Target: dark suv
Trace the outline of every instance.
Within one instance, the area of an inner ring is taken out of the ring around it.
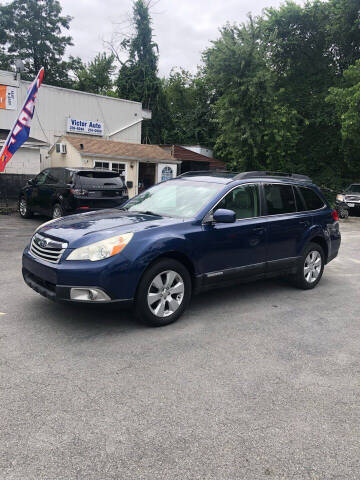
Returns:
[[[116,207],[122,205],[128,198],[127,189],[118,173],[109,170],[70,168],[59,168],[49,168],[41,172],[33,179],[29,180],[26,186],[21,190],[19,200],[19,213],[24,218],[30,218],[34,212],[56,218],[69,214]]]
[[[317,187],[306,177],[297,175],[279,176],[256,171],[238,174],[202,172],[198,174],[189,173],[154,186],[131,199],[121,208],[88,213],[53,220],[39,227],[23,253],[23,274],[25,282],[37,292],[51,299],[78,302],[133,304],[138,317],[149,324],[159,326],[174,322],[186,308],[194,292],[239,281],[282,275],[287,277],[297,286],[305,290],[314,288],[321,279],[325,265],[337,256],[340,244],[340,236],[337,212],[333,211]]]

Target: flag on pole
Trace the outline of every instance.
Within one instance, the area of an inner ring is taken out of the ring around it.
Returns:
[[[10,131],[8,136],[0,153],[0,172],[4,172],[5,167],[15,153],[28,138],[30,133],[30,126],[34,113],[36,96],[39,88],[43,80],[44,72],[44,68],[41,68],[37,76],[31,85],[28,91],[27,97],[13,128]]]

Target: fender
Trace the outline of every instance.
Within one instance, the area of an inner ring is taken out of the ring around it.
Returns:
[[[124,250],[123,254],[131,267],[129,272],[132,278],[132,284],[139,282],[143,274],[150,264],[160,257],[179,255],[187,259],[187,261],[193,268],[193,274],[196,275],[199,267],[193,262],[193,247],[189,239],[186,238],[186,235],[175,232],[167,232],[163,231],[158,234],[155,238],[147,236],[146,232],[139,232],[130,243],[128,248]]]
[[[299,248],[297,253],[299,257],[303,255],[302,254],[307,245],[315,238],[321,238],[325,243],[327,247],[327,251],[324,252],[327,258],[330,247],[330,238],[328,232],[323,230],[319,225],[311,225],[304,233],[301,240],[299,244]]]

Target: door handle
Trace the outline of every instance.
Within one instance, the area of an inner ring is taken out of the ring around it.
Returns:
[[[263,233],[265,231],[265,227],[256,227],[258,228],[253,228],[253,232],[258,233]]]
[[[308,221],[299,221],[299,224],[302,225],[306,226],[306,227],[310,225],[310,222]]]

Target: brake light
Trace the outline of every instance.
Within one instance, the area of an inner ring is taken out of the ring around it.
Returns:
[[[337,210],[333,210],[332,213],[332,217],[334,221],[339,221],[339,218]]]

